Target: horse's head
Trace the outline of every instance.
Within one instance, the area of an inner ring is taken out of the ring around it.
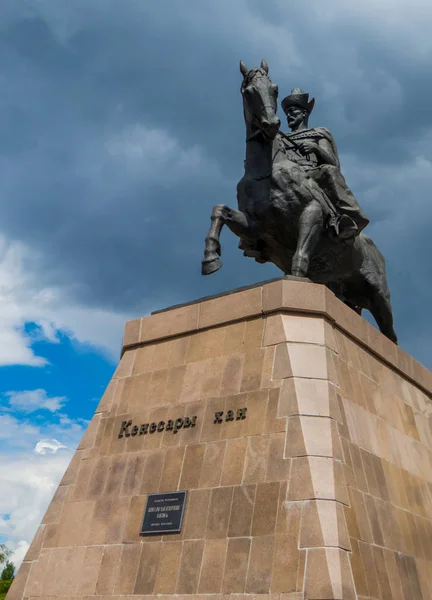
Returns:
[[[247,69],[246,65],[240,60],[240,70],[243,76],[243,82],[241,88],[246,122],[252,127],[260,130],[268,141],[272,141],[277,135],[280,125],[280,121],[276,115],[278,90],[277,86],[273,84],[268,75],[268,67],[267,62],[263,60],[260,67],[255,67],[251,69]]]

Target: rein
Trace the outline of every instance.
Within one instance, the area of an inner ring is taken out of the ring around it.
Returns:
[[[285,140],[289,142],[292,146],[300,155],[305,156],[306,160],[310,161],[310,155],[307,153],[304,154],[301,149],[295,141],[288,135],[280,131],[279,132],[280,136]]]
[[[279,130],[279,135],[285,140],[290,143],[294,150],[302,156],[305,156],[306,160],[310,162],[310,155],[303,152],[296,142],[288,135]],[[262,134],[264,137],[264,132],[260,128],[256,128],[258,129],[248,137],[246,138],[246,142],[253,141]]]
[[[262,134],[264,138],[264,135],[261,129],[257,128],[258,129],[247,138],[246,139],[246,143],[253,141]],[[259,181],[271,178],[273,171],[272,169],[269,173],[261,176],[258,176],[251,178],[255,181]],[[272,161],[273,164],[274,160],[274,159],[276,155],[274,155]],[[267,140],[265,140],[269,143],[272,143]],[[277,154],[280,150],[278,150]]]
[[[247,138],[246,139],[246,143],[250,141],[252,141],[256,139],[259,135],[263,133],[260,129],[257,129],[256,131]]]

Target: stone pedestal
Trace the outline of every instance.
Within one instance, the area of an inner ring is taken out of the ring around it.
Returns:
[[[244,600],[357,599],[431,600],[432,589],[432,374],[343,304],[322,285],[282,279],[161,312],[127,323],[121,361],[45,516],[7,600],[142,599],[156,595],[165,600],[228,600],[231,594]],[[140,537],[148,493],[187,491],[185,515],[180,533]]]

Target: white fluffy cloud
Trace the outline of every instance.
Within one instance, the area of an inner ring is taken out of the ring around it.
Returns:
[[[47,507],[74,452],[64,447],[59,452],[51,453],[24,452],[13,455],[0,453],[0,462],[2,466],[0,473],[0,535],[6,537],[6,543],[13,553],[12,559],[16,566],[20,563],[35,534]]]
[[[39,327],[38,337],[55,343],[57,331],[62,331],[78,342],[99,347],[114,359],[118,357],[124,325],[129,315],[116,313],[105,310],[77,305],[70,301],[67,289],[57,288],[40,288],[37,283],[38,262],[28,247],[21,243],[8,241],[0,235],[0,315],[0,366],[14,365],[43,366],[47,360],[34,354],[31,346],[35,335],[25,332],[25,324],[31,322],[37,323]]]
[[[19,566],[42,519],[43,515],[82,436],[87,423],[82,420],[71,419],[63,414],[54,416],[52,423],[45,423],[40,426],[29,423],[27,418],[20,419],[11,415],[0,416],[0,490],[0,536],[5,536],[7,545],[13,552],[12,561]]]
[[[67,448],[65,445],[61,444],[58,440],[54,439],[43,439],[38,442],[34,448],[34,452],[41,455],[50,454],[55,454],[58,450]]]
[[[87,421],[80,419],[73,419],[60,411],[68,399],[61,397],[49,397],[44,389],[17,391],[4,394],[9,402],[4,414],[0,414],[0,537],[5,537],[7,546],[13,551],[12,561],[18,566],[22,560],[33,537],[42,519],[44,513],[79,442],[87,425]],[[32,412],[45,407],[49,415],[49,419],[35,419]]]
[[[37,390],[15,391],[6,392],[4,396],[8,399],[10,407],[25,413],[30,413],[41,409],[45,409],[51,412],[56,412],[62,408],[66,402],[66,397],[49,397],[44,389],[35,389]]]
[[[9,414],[2,414],[0,417],[0,442],[5,441],[9,441],[10,444],[21,446],[28,446],[28,437],[33,438],[39,434],[39,428],[33,425],[26,420],[20,420]]]

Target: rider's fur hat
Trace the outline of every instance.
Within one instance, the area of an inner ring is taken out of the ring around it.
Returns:
[[[296,88],[291,91],[290,95],[284,98],[281,103],[281,106],[286,115],[287,111],[290,106],[297,106],[306,110],[310,116],[310,114],[312,111],[315,103],[315,99],[313,97],[309,102],[309,94],[298,88]]]

